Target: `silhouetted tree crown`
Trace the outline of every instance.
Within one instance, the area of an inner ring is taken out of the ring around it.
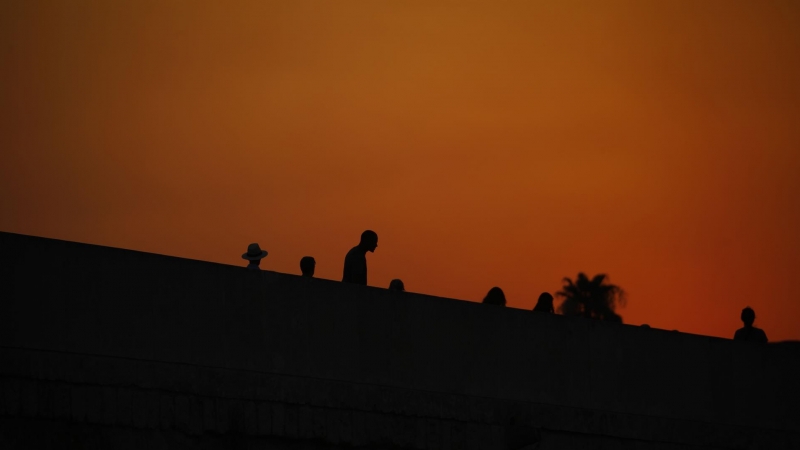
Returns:
[[[575,281],[567,277],[563,279],[562,290],[555,295],[564,298],[559,308],[561,314],[569,316],[576,316],[616,322],[622,322],[622,317],[615,312],[616,306],[626,306],[625,292],[618,286],[608,283],[608,277],[604,274],[600,274],[590,279],[583,273],[579,273]]]

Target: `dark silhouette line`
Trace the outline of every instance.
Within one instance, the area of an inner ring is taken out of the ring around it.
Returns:
[[[626,305],[625,293],[619,286],[608,283],[608,277],[604,274],[599,274],[590,279],[582,272],[573,280],[568,277],[564,277],[562,289],[555,294],[563,299],[557,310],[563,315],[575,316],[622,323],[622,317],[615,312],[616,307]],[[366,230],[361,235],[359,244],[348,251],[345,257],[342,281],[355,284],[367,285],[367,266],[366,253],[375,251],[378,245],[378,234],[371,230]],[[734,333],[734,340],[767,344],[768,340],[765,331],[752,325],[756,317],[753,309],[748,306],[743,309],[740,317],[745,325]],[[267,256],[268,252],[261,249],[258,243],[251,243],[242,258],[249,261],[247,270],[261,270],[260,261]],[[555,312],[553,295],[548,292],[542,292],[539,297],[532,311],[551,314]],[[506,298],[502,289],[496,286],[489,290],[481,303],[490,305],[506,306]],[[314,278],[316,262],[312,256],[304,256],[300,261],[301,276]],[[388,287],[390,291],[405,292],[405,286],[401,279],[392,279]],[[641,324],[642,328],[650,328],[649,324]]]
[[[600,274],[590,279],[583,273],[579,273],[574,281],[568,277],[563,278],[563,288],[555,294],[564,298],[558,309],[562,315],[585,317],[622,323],[622,317],[615,312],[616,306],[625,306],[625,292],[618,286],[608,283],[608,277],[604,274]],[[365,230],[361,235],[359,244],[349,250],[345,257],[342,282],[364,285],[368,285],[366,253],[376,251],[378,244],[378,234],[371,230]],[[752,325],[755,319],[755,312],[748,306],[742,311],[741,318],[745,326],[735,332],[734,340],[768,343],[766,332]],[[260,262],[269,253],[261,249],[258,243],[251,243],[242,258],[249,261],[246,269],[261,270]],[[555,313],[554,296],[548,292],[543,292],[539,296],[532,311],[551,314]],[[490,289],[482,301],[483,304],[506,307],[507,301],[502,289],[496,286]],[[312,256],[303,256],[300,261],[300,268],[303,277],[314,278],[316,262]],[[405,292],[405,286],[401,279],[392,279],[388,287],[390,291]],[[646,324],[641,325],[645,328],[651,328]]]

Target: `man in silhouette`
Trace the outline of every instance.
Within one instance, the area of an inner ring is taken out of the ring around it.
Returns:
[[[343,276],[342,282],[346,282],[363,285],[367,285],[367,269],[366,252],[374,252],[377,247],[378,241],[378,236],[374,231],[366,230],[361,235],[361,239],[359,244],[351,249],[347,254],[345,258]]]
[[[260,260],[267,256],[268,252],[266,251],[262,251],[258,243],[251,243],[248,247],[247,252],[242,255],[242,258],[249,261],[247,269],[252,270],[261,270],[259,266],[260,264]]]
[[[303,277],[313,277],[315,272],[315,258],[308,256],[304,256],[306,257],[301,258],[300,263],[301,272]]]
[[[750,307],[747,307],[742,310],[740,317],[744,324],[744,327],[739,329],[735,332],[734,340],[748,341],[765,344],[769,341],[764,331],[758,328],[752,326],[756,316],[754,312]]]

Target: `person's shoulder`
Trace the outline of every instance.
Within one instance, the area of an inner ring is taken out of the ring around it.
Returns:
[[[355,246],[348,251],[347,256],[350,257],[360,257],[364,256],[363,251],[358,247],[360,246]]]
[[[358,246],[356,246],[351,249],[350,249],[346,255],[345,260],[346,261],[353,261],[353,262],[357,261],[361,259],[365,259],[363,254],[360,253],[359,250]]]
[[[745,335],[745,328],[741,328],[737,330],[736,331],[734,335],[734,339],[742,339]]]

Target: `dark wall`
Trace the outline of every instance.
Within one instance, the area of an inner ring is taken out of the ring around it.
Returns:
[[[744,344],[723,339],[507,309],[461,301],[268,272],[250,272],[244,268],[112,248],[4,233],[0,233],[0,346],[15,349],[36,349],[287,375],[432,392],[605,411],[663,419],[697,421],[714,424],[757,427],[767,430],[800,431],[800,372],[798,353],[781,348]],[[269,268],[269,257],[261,264]]]

